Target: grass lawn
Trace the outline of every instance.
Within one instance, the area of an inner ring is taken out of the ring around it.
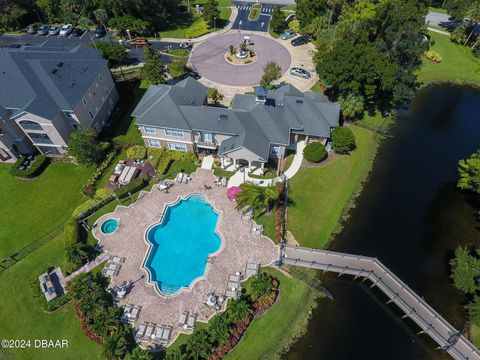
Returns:
[[[303,246],[318,248],[324,248],[334,232],[338,230],[343,212],[352,200],[352,195],[360,191],[362,183],[371,169],[378,142],[374,133],[352,125],[350,128],[354,133],[357,145],[357,149],[347,156],[342,157],[324,166],[313,168],[303,168],[290,180],[289,197],[294,203],[288,210],[288,228]],[[317,221],[311,222],[311,214],[316,214]]]
[[[390,117],[383,117],[381,113],[377,111],[375,114],[371,114],[365,113],[362,119],[358,121],[358,124],[362,125],[369,128],[373,130],[382,131],[380,130],[385,130],[390,126],[392,122],[392,118]]]
[[[218,6],[221,7],[227,7],[234,6],[234,5],[231,1],[227,0],[217,0]],[[192,3],[192,7],[193,7],[198,4],[199,5],[203,5],[208,1],[206,0],[193,0]]]
[[[39,238],[46,233],[63,224],[73,210],[84,197],[81,193],[81,188],[93,171],[93,167],[88,168],[60,162],[54,162],[49,165],[39,177],[33,180],[23,180],[12,177],[9,172],[11,165],[0,165],[0,182],[4,191],[0,192],[0,207],[2,215],[0,219],[0,259],[5,258],[29,243]]]
[[[443,59],[441,63],[434,63],[424,58],[423,65],[418,73],[418,80],[425,83],[439,81],[450,81],[460,83],[470,83],[480,85],[480,60],[473,55],[470,48],[455,44],[451,42],[448,36],[432,32],[428,32],[435,41],[432,49],[441,55]]]
[[[319,81],[315,83],[310,90],[310,91],[314,92],[323,93],[321,86],[321,85],[320,81]]]
[[[83,333],[80,323],[75,316],[70,303],[52,313],[45,313],[41,308],[37,298],[33,298],[33,292],[30,286],[30,281],[34,276],[38,276],[50,266],[62,266],[63,256],[58,256],[64,252],[63,233],[58,237],[45,244],[18,263],[0,274],[0,302],[1,306],[0,317],[0,338],[5,339],[30,339],[33,343],[33,339],[66,339],[69,343],[68,349],[21,349],[4,351],[0,350],[0,359],[30,360],[81,359],[101,359],[101,348],[95,343],[87,339]],[[57,185],[57,192],[65,203],[72,200],[64,194],[73,194],[78,191],[64,192],[58,191]],[[41,209],[37,208],[37,213],[42,213]],[[55,194],[49,193],[50,198]],[[69,215],[65,210],[64,215]],[[34,214],[31,210],[30,214]]]
[[[236,346],[234,350],[225,357],[226,360],[260,359],[265,360],[278,358],[279,354],[292,343],[292,337],[303,333],[306,327],[308,320],[308,312],[314,305],[317,293],[299,279],[287,277],[277,270],[267,267],[266,271],[276,277],[280,283],[280,293],[279,298],[270,310],[263,316],[254,320],[247,330],[241,342]]]
[[[290,4],[292,5],[285,6],[281,8],[282,10],[287,11],[294,11],[296,10],[296,6],[298,5],[295,4]]]
[[[475,346],[479,347],[480,345],[480,327],[479,327],[476,325],[472,324],[470,327],[470,337],[472,340]]]
[[[260,16],[262,4],[254,4],[251,9],[249,13],[248,18],[250,20],[258,20]]]
[[[447,10],[442,8],[436,7],[434,7],[430,6],[429,9],[430,12],[435,12],[445,14],[447,14]]]
[[[268,237],[277,244],[277,242],[275,238],[275,212],[273,211],[267,216],[261,216],[255,221],[259,224],[265,225],[264,226],[263,235],[267,236]]]
[[[165,174],[164,175],[165,178],[170,179],[174,179],[178,173],[182,172],[182,171],[188,174],[190,174],[196,171],[198,167],[198,166],[193,163],[192,161],[184,160],[177,160],[172,162],[172,163]]]
[[[235,172],[233,171],[229,171],[219,168],[214,168],[214,175],[220,177],[225,177],[229,178],[235,174]]]
[[[164,50],[161,52],[175,56],[184,57],[188,56],[190,53],[190,51],[185,49],[166,49],[168,50]]]
[[[200,23],[204,21],[201,15],[194,14],[190,17],[188,13],[183,13],[176,16],[176,20],[168,26],[168,28],[160,32],[162,38],[178,38],[182,39],[191,38],[188,35],[193,28],[200,26]],[[226,25],[231,14],[231,10],[228,6],[227,8],[223,7],[224,8],[219,8],[220,12],[220,15],[216,22],[216,28],[208,28],[202,33],[196,34],[196,37],[218,30],[222,28]]]

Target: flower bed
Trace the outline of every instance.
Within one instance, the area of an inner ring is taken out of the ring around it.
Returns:
[[[11,175],[18,177],[25,178],[32,178],[38,176],[45,169],[49,162],[49,159],[44,155],[39,155],[35,157],[31,161],[26,157],[22,157],[18,159],[14,166],[10,170]],[[22,165],[27,167],[25,169],[21,169]]]

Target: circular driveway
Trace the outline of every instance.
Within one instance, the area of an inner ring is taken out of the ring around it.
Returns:
[[[240,33],[235,34],[227,34],[214,37],[209,39],[195,47],[192,53],[191,61],[195,70],[207,79],[221,84],[235,86],[251,86],[259,84],[262,76],[264,66],[270,61],[275,61],[281,68],[283,74],[289,69],[291,62],[291,57],[289,52],[285,47],[275,40],[259,35]],[[225,55],[228,50],[230,45],[234,45],[237,49],[247,34],[255,44],[248,47],[252,49],[257,53],[258,59],[255,63],[249,65],[237,66],[228,63],[225,59]]]

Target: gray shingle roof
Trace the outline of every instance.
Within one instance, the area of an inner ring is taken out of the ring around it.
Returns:
[[[167,85],[151,86],[144,95],[132,114],[137,118],[137,124],[157,127],[214,132],[233,136],[220,143],[219,154],[225,154],[241,148],[246,148],[266,161],[268,158],[271,144],[288,145],[290,141],[290,132],[294,132],[323,137],[330,137],[330,128],[338,125],[340,109],[338,104],[329,102],[323,95],[308,92],[304,94],[290,84],[267,93],[267,102],[263,104],[257,103],[255,95],[236,94],[231,108],[225,108],[202,106],[208,89],[190,77],[173,86]]]
[[[50,119],[54,117],[60,110],[72,110],[80,101],[107,63],[98,51],[84,45],[80,45],[69,48],[50,46],[47,41],[43,46],[26,46],[18,49],[4,48],[0,50],[0,105],[6,108],[14,109],[14,115],[25,111]]]

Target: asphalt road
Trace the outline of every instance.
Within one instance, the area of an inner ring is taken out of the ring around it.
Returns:
[[[429,25],[441,26],[450,22],[449,20],[449,16],[450,15],[441,13],[433,12],[429,12],[426,17],[426,23],[431,24]]]
[[[238,9],[238,14],[233,24],[232,29],[255,31],[260,31],[267,32],[273,7],[275,4],[262,4],[261,14],[258,20],[249,20],[248,16],[251,10],[253,3],[249,2],[234,2]]]

